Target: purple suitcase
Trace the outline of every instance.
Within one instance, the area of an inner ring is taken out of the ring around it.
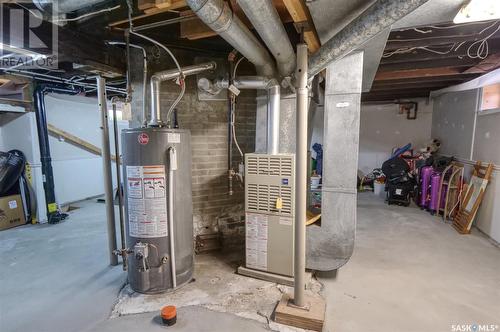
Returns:
[[[430,183],[431,181],[430,198],[428,208],[428,209],[431,214],[435,214],[438,210],[439,209],[438,205],[440,200],[439,197],[439,189],[441,178],[441,173],[439,172],[433,172],[431,176]]]
[[[425,166],[421,168],[420,175],[420,191],[419,204],[421,208],[425,208],[428,206],[429,200],[429,191],[430,181],[431,175],[433,171],[433,167],[431,166]]]

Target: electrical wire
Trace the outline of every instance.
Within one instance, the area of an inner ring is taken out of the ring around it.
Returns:
[[[83,14],[77,17],[73,18],[56,19],[51,21],[52,23],[67,22],[77,21],[84,18],[97,15],[106,12],[110,12],[120,8],[121,6],[122,5],[118,5],[116,6],[103,9],[93,12]]]
[[[474,59],[485,59],[489,54],[489,46],[488,41],[494,34],[500,30],[499,20],[496,20],[480,31],[479,33],[470,35],[453,35],[447,37],[461,37],[481,35],[498,24],[494,31],[482,38],[473,42],[467,49],[466,53],[469,58]],[[411,52],[418,49],[424,50],[429,52],[443,55],[456,51],[464,45],[467,41],[463,41],[459,43],[447,44],[445,45],[452,45],[450,49],[446,51],[441,51],[428,47],[432,45],[414,47],[400,48],[393,51],[384,53],[382,57],[387,58],[396,54],[402,54]],[[400,42],[421,40],[423,39],[394,39],[388,41],[395,42]],[[423,30],[416,28],[412,28],[413,30],[424,34],[432,32],[432,30]],[[456,28],[456,26],[443,27],[429,26],[429,28],[444,29]],[[428,40],[438,38],[444,38],[442,37],[429,37],[431,38],[424,38]],[[472,51],[476,46],[477,48],[475,52]],[[471,24],[480,24],[472,22]],[[484,24],[486,23],[479,23]]]
[[[240,147],[236,137],[235,124],[236,119],[235,106],[235,98],[236,98],[234,94],[232,94],[231,97],[231,102],[233,105],[233,111],[231,115],[231,122],[232,134],[235,145],[240,154],[241,158],[244,158],[244,155],[241,148]]]
[[[495,30],[483,39],[475,41],[468,47],[467,51],[467,55],[472,59],[480,59],[482,60],[487,58],[489,54],[489,46],[488,39],[494,35],[494,34],[500,30],[500,23]],[[471,50],[475,47],[477,47],[477,50],[473,53],[475,54],[471,54]]]
[[[156,45],[164,50],[169,54],[176,66],[179,72],[178,79],[177,77],[176,83],[181,86],[181,90],[178,96],[167,112],[167,124],[171,125],[170,117],[173,111],[184,95],[185,91],[185,77],[182,71],[182,69],[173,53],[166,46],[151,38],[144,35],[133,30],[132,13],[132,4],[131,0],[127,0],[128,10],[129,28],[129,32],[134,35],[141,38],[146,40]]]
[[[232,75],[233,80],[236,76],[237,69],[239,65],[242,61],[243,60],[247,58],[244,57],[242,57],[236,62]]]
[[[450,49],[446,51],[441,51],[429,48],[428,46],[422,46],[406,48],[400,48],[393,51],[384,53],[382,57],[387,58],[393,55],[398,54],[410,53],[411,52],[418,49],[424,50],[433,53],[443,55],[450,53],[453,51],[456,51],[455,46],[458,44],[454,43],[453,43]],[[440,47],[444,47],[446,45],[444,45]]]
[[[238,143],[235,128],[235,118],[236,116],[235,111],[236,101],[236,97],[232,92],[231,95],[231,102],[232,106],[231,121],[231,125],[233,140],[237,149],[239,152],[242,159],[244,158],[244,155]],[[233,70],[232,75],[232,79],[233,81],[236,76],[237,69],[239,65],[245,58],[246,57],[241,57],[236,63]]]

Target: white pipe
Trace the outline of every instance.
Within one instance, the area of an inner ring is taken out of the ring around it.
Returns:
[[[106,101],[106,92],[105,79],[101,77],[97,77],[97,87],[99,108],[101,115],[102,137],[102,151],[103,171],[105,195],[105,199],[107,223],[108,240],[110,265],[114,266],[118,264],[118,259],[115,253],[117,248],[116,239],[115,216],[114,211],[111,162],[111,158],[109,141],[108,112]]]
[[[307,45],[302,43],[297,45],[297,68],[295,74],[297,80],[296,91],[297,98],[296,101],[297,105],[296,110],[297,114],[296,119],[297,134],[296,135],[296,172],[295,181],[296,185],[295,200],[295,232],[294,255],[294,304],[299,307],[304,307],[305,271],[306,212],[307,178],[307,141],[308,119],[308,98],[309,90],[307,86],[307,71],[308,67],[307,62]]]
[[[168,212],[169,234],[170,257],[171,261],[171,272],[172,282],[173,288],[176,288],[176,274],[175,251],[175,244],[173,212],[174,204],[174,190],[173,186],[174,176],[174,171],[177,170],[177,162],[176,151],[174,147],[170,147],[168,150],[169,156],[169,163],[168,186]]]

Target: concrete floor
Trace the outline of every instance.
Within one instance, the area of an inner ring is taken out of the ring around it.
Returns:
[[[500,250],[479,232],[466,236],[458,235],[451,226],[414,207],[407,208],[385,205],[371,194],[367,193],[359,196],[356,248],[352,259],[334,276],[319,277],[324,286],[323,294],[327,300],[327,319],[324,331],[452,331],[453,324],[476,324],[500,326]],[[108,263],[103,205],[88,201],[77,204],[83,208],[72,212],[68,221],[58,225],[24,226],[0,232],[0,331],[42,332],[47,331],[154,331],[164,329],[157,324],[154,312],[108,319],[126,277],[120,267],[108,268]],[[215,312],[199,306],[188,306],[179,309],[179,321],[171,331],[263,331],[268,328],[265,324],[226,313]]]

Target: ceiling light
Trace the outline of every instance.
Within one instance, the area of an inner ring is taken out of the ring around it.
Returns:
[[[453,21],[456,24],[470,22],[490,20],[500,19],[500,0],[470,0],[467,4],[463,5],[460,10],[455,17]]]

